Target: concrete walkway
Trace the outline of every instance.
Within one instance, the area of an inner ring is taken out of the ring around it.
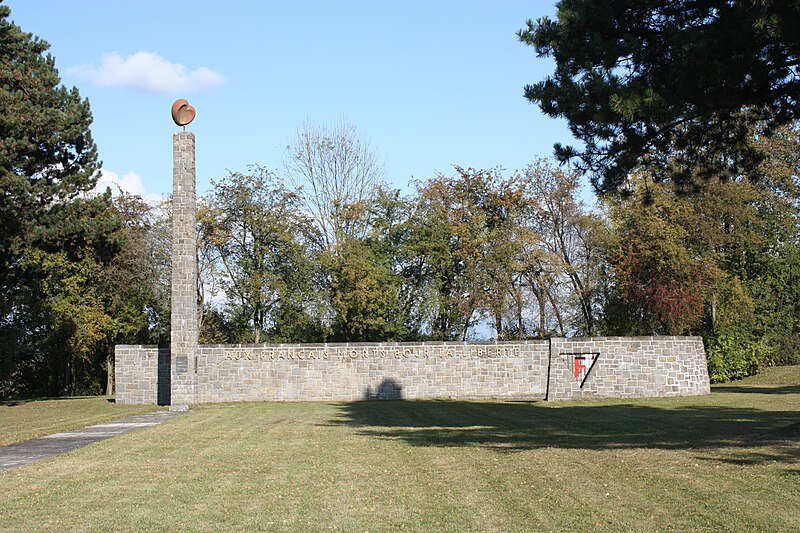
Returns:
[[[0,447],[0,472],[47,458],[102,440],[155,425],[186,413],[188,411],[158,411],[150,413],[132,416],[65,432]]]

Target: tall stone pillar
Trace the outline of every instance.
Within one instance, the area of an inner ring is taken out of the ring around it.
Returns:
[[[195,160],[195,138],[192,132],[180,131],[173,134],[173,186],[172,207],[173,229],[172,256],[171,303],[171,409],[187,409],[189,404],[195,403],[195,377],[198,342],[197,284],[197,268],[195,227],[196,223]]]

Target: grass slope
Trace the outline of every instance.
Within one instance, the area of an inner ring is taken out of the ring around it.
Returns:
[[[152,406],[139,406],[117,405],[103,397],[71,397],[49,400],[34,400],[0,401],[0,446],[107,421],[126,416],[148,412],[163,408]]]
[[[197,407],[191,414],[153,428],[119,437],[52,459],[0,474],[0,529],[27,531],[175,530],[366,531],[541,531],[545,530],[638,531],[800,531],[800,367],[770,369],[764,375],[715,388],[711,396],[630,401],[543,402],[413,401],[334,403],[254,403]]]

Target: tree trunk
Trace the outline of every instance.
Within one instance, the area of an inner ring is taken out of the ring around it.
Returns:
[[[106,396],[113,396],[115,393],[114,358],[113,353],[109,353],[107,356],[107,381],[105,391]]]
[[[518,333],[517,337],[519,341],[524,339],[524,333],[523,314],[522,310],[523,306],[523,299],[522,288],[521,283],[516,289],[515,294],[515,298],[517,307],[516,311],[517,317]]]
[[[547,296],[550,301],[552,307],[557,321],[560,336],[563,337],[565,336],[565,330],[562,317],[559,309],[555,302],[554,298],[550,291],[547,291]]]
[[[716,329],[715,328],[717,315],[717,292],[715,286],[712,291],[712,330]]]
[[[536,294],[536,295],[539,306],[539,332],[540,338],[545,338],[546,334],[546,319],[545,315],[546,303],[545,299],[544,290],[541,286]]]
[[[472,315],[474,312],[474,308],[471,308],[469,312],[465,321],[465,324],[462,332],[461,339],[463,341],[465,341],[471,321]]]

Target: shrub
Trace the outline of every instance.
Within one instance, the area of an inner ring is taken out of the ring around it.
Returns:
[[[709,376],[712,383],[722,382],[745,377],[756,373],[762,360],[768,360],[773,356],[770,352],[773,348],[761,339],[753,341],[747,333],[737,329],[730,329],[719,333],[707,341],[707,357]]]

